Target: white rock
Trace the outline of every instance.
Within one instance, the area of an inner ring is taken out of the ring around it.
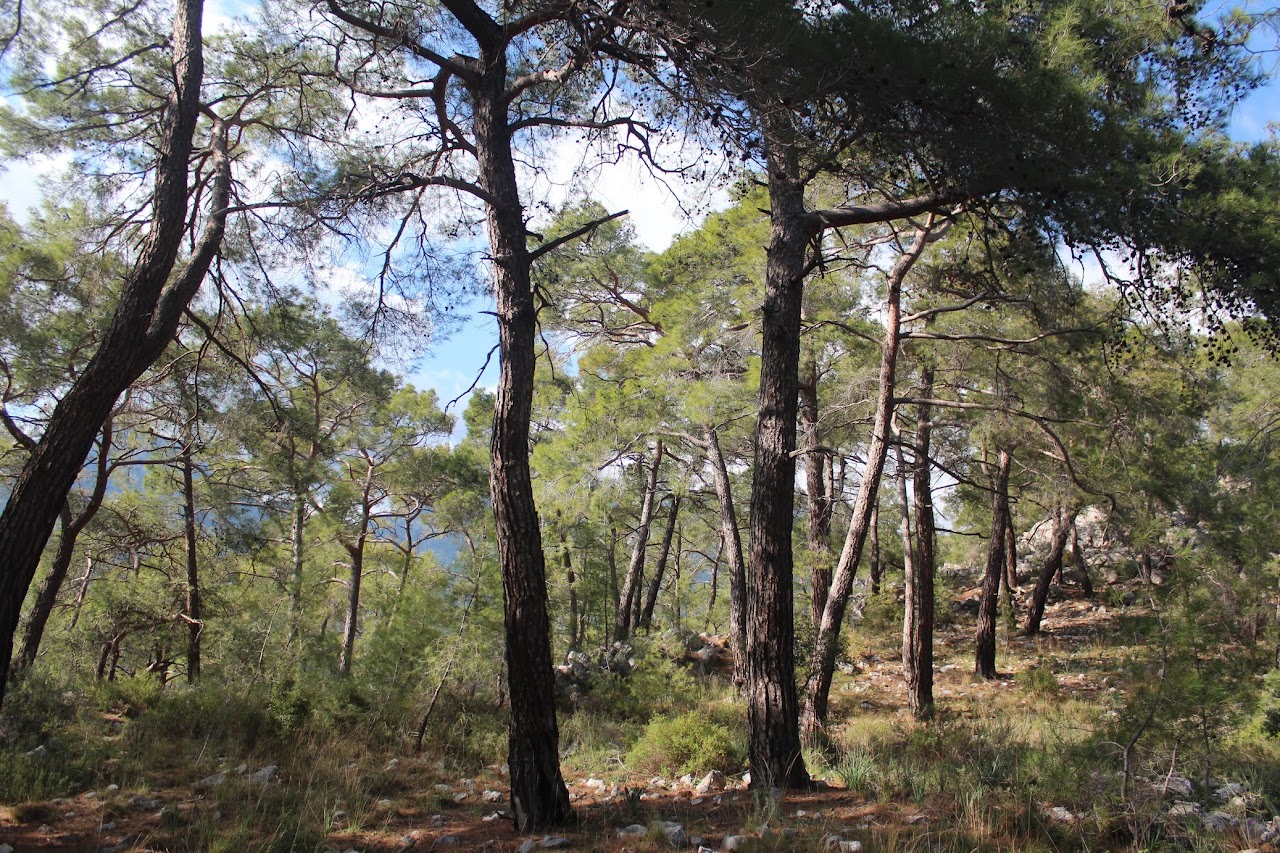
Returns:
[[[105,789],[107,793],[113,793],[118,792],[120,788],[118,784],[110,784]]]
[[[1194,815],[1200,813],[1200,807],[1198,803],[1187,801],[1176,801],[1172,807],[1168,811],[1169,816],[1174,817],[1180,817]]]
[[[705,794],[714,791],[722,790],[725,786],[726,780],[723,774],[718,771],[713,770],[708,773],[698,784],[695,790],[697,794]]]
[[[487,790],[482,793],[482,800],[487,803],[501,803],[503,800],[503,796],[502,792],[494,790]]]
[[[1169,792],[1178,796],[1187,797],[1191,796],[1193,789],[1192,783],[1188,778],[1174,774],[1167,778],[1167,780],[1162,780],[1157,783],[1163,788],[1166,788]]]
[[[754,836],[727,836],[723,839],[721,849],[725,851],[742,851],[748,849],[757,838]]]
[[[526,839],[517,849],[517,853],[530,853],[537,849],[537,842],[532,839]]]
[[[585,787],[599,791],[604,791],[607,787],[607,783],[600,779],[592,777],[594,778],[588,778],[584,784]]]
[[[1076,818],[1074,814],[1064,807],[1060,806],[1055,806],[1046,810],[1046,814],[1053,820],[1061,822],[1074,822]]]
[[[0,853],[14,853],[15,849],[14,847],[6,843],[0,843]]]
[[[561,836],[544,836],[538,843],[539,847],[550,849],[566,848],[572,845],[568,838]]]
[[[644,836],[647,832],[647,828],[639,824],[633,824],[621,828],[617,830],[618,837]]]

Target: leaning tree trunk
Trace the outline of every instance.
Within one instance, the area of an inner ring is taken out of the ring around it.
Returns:
[[[804,443],[804,459],[807,505],[807,548],[810,566],[812,591],[811,604],[811,618],[815,628],[819,627],[832,579],[832,552],[830,535],[833,501],[828,489],[827,454],[821,447],[818,419],[818,378],[815,358],[810,353],[802,364],[804,376],[800,384],[799,412]]]
[[[1038,576],[1032,595],[1029,611],[1022,632],[1024,636],[1033,636],[1039,634],[1050,587],[1055,577],[1059,576],[1062,570],[1066,548],[1074,522],[1075,514],[1062,505],[1056,512],[1050,550]]]
[[[639,624],[646,632],[650,630],[657,598],[660,591],[670,553],[676,527],[681,497],[677,494],[673,494],[665,531],[640,619]]]
[[[1011,465],[1011,455],[1003,448],[998,448],[996,473],[992,480],[992,523],[986,568],[983,580],[976,635],[975,674],[986,679],[996,678],[996,635],[998,599],[1002,573],[1005,567],[1005,546],[1008,521],[1008,482]]]
[[[918,406],[913,483],[916,546],[906,585],[903,636],[903,663],[910,708],[915,719],[927,719],[933,713],[933,639],[934,617],[935,525],[932,499],[930,405],[923,403]],[[932,396],[934,371],[930,364],[921,371],[921,397],[927,400]]]
[[[703,431],[708,459],[712,469],[713,479],[720,514],[722,550],[727,555],[730,578],[730,644],[734,665],[733,682],[741,687],[745,682],[747,661],[746,616],[746,574],[741,541],[727,468],[715,428],[705,424]],[[714,603],[715,588],[713,584],[712,594]]]
[[[751,785],[758,789],[806,787],[810,781],[801,752],[794,664],[793,556],[792,541],[799,355],[803,283],[810,233],[804,225],[804,190],[794,145],[789,144],[788,119],[776,120],[766,146],[772,225],[768,251],[762,330],[762,351],[753,482],[750,510],[750,550],[747,605],[747,699]]]
[[[119,395],[155,361],[172,338],[181,314],[199,287],[221,242],[229,191],[229,161],[221,126],[215,130],[209,210],[213,211],[191,257],[176,277],[171,278],[188,219],[188,169],[199,112],[203,62],[201,23],[203,0],[180,0],[176,3],[171,51],[174,91],[169,95],[156,144],[157,157],[156,176],[150,207],[150,230],[140,248],[136,262],[123,283],[113,318],[101,335],[99,347],[56,406],[46,428],[13,485],[0,518],[0,703],[7,683],[21,607],[59,514],[99,431]]]
[[[622,641],[630,637],[638,621],[642,605],[644,567],[652,521],[655,513],[657,485],[664,449],[662,441],[657,440],[651,464],[647,471],[636,536],[627,571],[617,603],[614,636],[615,640]]]
[[[351,676],[355,642],[358,632],[358,621],[364,563],[368,534],[369,521],[372,510],[370,495],[374,471],[371,465],[367,471],[362,501],[359,531],[353,541],[344,544],[350,558],[348,589],[348,597],[338,664],[338,673],[343,676]]]
[[[526,223],[519,195],[505,91],[507,75],[506,44],[496,29],[481,47],[481,71],[468,87],[471,95],[479,182],[489,197],[486,216],[499,335],[499,375],[490,452],[491,492],[503,586],[506,667],[510,707],[508,758],[513,819],[518,832],[526,832],[570,822],[574,815],[560,769],[546,584],[546,570],[529,464],[530,421],[534,386],[536,309],[531,282]]]
[[[884,338],[881,345],[881,359],[876,408],[865,468],[832,584],[818,629],[805,690],[806,696],[802,720],[802,728],[806,739],[817,739],[826,721],[830,693],[839,647],[839,634],[861,555],[874,515],[887,452],[900,338],[901,287],[906,275],[922,253],[930,236],[926,227],[917,231],[916,238],[906,253],[898,259],[889,275]]]

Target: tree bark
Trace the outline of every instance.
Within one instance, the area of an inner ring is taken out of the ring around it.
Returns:
[[[917,720],[933,716],[933,633],[934,623],[935,523],[932,499],[930,405],[922,404],[917,407],[915,458],[913,473],[913,495],[915,522],[915,552],[906,586],[903,638],[903,663],[910,709]],[[921,398],[932,398],[934,375],[933,365],[926,365],[921,372]]]
[[[873,506],[868,532],[870,553],[870,570],[871,592],[872,596],[879,595],[881,590],[883,569],[881,562],[878,523],[878,499]]]
[[[746,613],[746,573],[740,536],[727,468],[719,443],[716,428],[705,424],[703,432],[720,514],[722,549],[727,555],[730,578],[730,644],[734,665],[734,681],[739,687],[745,683],[747,662]]]
[[[1014,598],[1014,591],[1019,589],[1017,574],[1017,539],[1011,510],[1009,514],[1009,522],[1006,528],[1005,580],[1009,593],[1011,606],[1015,605]]]
[[[807,251],[811,234],[805,224],[804,189],[788,116],[769,118],[765,145],[772,223],[767,258],[762,327],[762,353],[752,494],[750,508],[750,548],[747,607],[747,692],[751,786],[763,790],[807,787],[810,781],[801,752],[794,667],[793,560],[792,543],[801,308]]]
[[[992,480],[992,522],[987,563],[983,580],[976,635],[975,674],[985,679],[996,678],[996,634],[999,590],[1005,563],[1005,546],[1008,521],[1008,482],[1011,464],[1011,455],[1003,448],[998,448],[996,470]]]
[[[655,513],[657,488],[664,449],[662,441],[657,440],[651,464],[647,471],[635,540],[627,571],[617,605],[614,636],[615,640],[622,641],[628,639],[639,621],[644,585],[643,578],[646,555],[652,522]]]
[[[466,23],[481,47],[474,80],[469,81],[479,182],[489,197],[486,216],[499,335],[499,375],[490,453],[491,491],[503,585],[506,668],[510,706],[508,758],[513,818],[517,831],[528,832],[570,822],[574,817],[559,763],[545,563],[529,465],[530,420],[534,386],[536,310],[530,276],[527,230],[512,152],[511,126],[507,111],[507,45],[501,26],[476,9],[478,19]]]
[[[865,469],[815,641],[808,677],[802,726],[806,739],[817,739],[826,721],[830,690],[839,648],[839,634],[867,535],[871,527],[887,452],[900,338],[901,290],[904,279],[930,239],[929,228],[918,230],[911,246],[898,260],[890,272],[886,302],[885,334],[881,346],[881,358],[875,415]]]
[[[201,24],[202,0],[180,0],[176,3],[171,49],[174,89],[168,99],[156,145],[157,165],[150,209],[151,227],[124,282],[113,318],[101,337],[99,347],[58,404],[14,484],[0,518],[0,703],[7,684],[20,610],[53,527],[99,431],[121,393],[152,364],[172,338],[182,311],[198,288],[220,244],[229,190],[229,166],[224,139],[215,140],[209,219],[195,250],[178,275],[171,279],[188,219],[188,169],[199,112],[203,62]]]
[[[640,625],[646,632],[650,630],[657,597],[660,591],[670,553],[676,527],[680,503],[680,496],[673,493],[666,527],[655,566],[654,573],[649,585],[648,592],[640,620]]]
[[[1022,632],[1024,636],[1033,636],[1039,634],[1050,587],[1055,577],[1060,576],[1068,540],[1074,524],[1075,512],[1069,512],[1065,506],[1060,506],[1056,512],[1051,546],[1044,565],[1039,574],[1033,591],[1028,614]]]

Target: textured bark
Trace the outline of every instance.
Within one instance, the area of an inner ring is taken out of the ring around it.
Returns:
[[[873,507],[868,531],[869,543],[871,595],[879,595],[881,588],[883,571],[880,556],[878,506],[878,500]]]
[[[999,590],[1005,563],[1005,546],[1008,521],[1008,482],[1012,456],[1003,447],[997,450],[997,465],[992,481],[992,523],[987,562],[983,580],[976,635],[975,674],[986,679],[996,678],[996,633]]]
[[[652,522],[655,513],[657,488],[661,463],[665,450],[660,439],[656,444],[651,463],[647,470],[642,503],[631,556],[618,600],[615,621],[614,638],[619,641],[628,639],[639,622],[644,584],[644,569]]]
[[[565,572],[568,586],[570,615],[569,620],[569,649],[577,649],[581,640],[581,620],[579,614],[579,608],[576,573],[573,568],[571,552],[568,542],[568,531],[561,531],[560,541],[562,556],[562,566]]]
[[[1011,606],[1014,602],[1014,592],[1019,589],[1017,574],[1017,538],[1013,522],[1012,510],[1009,514],[1009,522],[1006,527],[1005,582],[1009,592]]]
[[[304,537],[307,514],[306,498],[301,489],[296,489],[293,497],[292,516],[290,530],[290,643],[300,635],[303,606],[303,582],[305,542]]]
[[[358,621],[364,563],[372,505],[372,492],[375,467],[371,462],[367,469],[361,497],[361,513],[356,538],[343,544],[350,558],[348,586],[348,597],[338,664],[338,674],[349,676],[352,670],[355,642],[358,632]]]
[[[917,409],[915,460],[913,471],[913,498],[915,522],[915,554],[907,577],[903,637],[903,664],[909,703],[913,716],[920,720],[933,715],[933,632],[934,624],[935,524],[932,500],[930,406],[921,403]],[[921,376],[921,398],[928,399],[932,397],[934,373],[932,366],[925,366]]]
[[[675,532],[680,504],[680,495],[673,494],[663,538],[639,623],[646,631],[650,630],[652,623],[652,617],[665,573]]]
[[[469,83],[479,182],[491,201],[485,207],[499,338],[499,376],[490,452],[491,492],[503,583],[505,650],[510,709],[508,758],[513,819],[518,832],[527,832],[572,821],[574,815],[560,769],[544,556],[529,464],[530,419],[534,386],[536,309],[531,281],[526,225],[512,153],[511,127],[507,111],[507,46],[498,23],[481,19],[464,22],[481,46],[476,78]]]
[[[772,220],[767,262],[762,328],[762,352],[753,484],[750,511],[750,552],[747,606],[747,695],[751,786],[762,789],[806,787],[810,781],[801,752],[794,667],[793,554],[791,543],[795,486],[795,460],[801,308],[807,248],[811,233],[804,223],[804,187],[786,119],[774,120],[765,144]]]
[[[1075,514],[1060,506],[1055,516],[1053,535],[1049,552],[1038,576],[1032,595],[1028,613],[1022,632],[1024,636],[1033,636],[1039,633],[1050,587],[1055,577],[1060,577],[1067,545],[1074,522]]]
[[[930,237],[928,229],[920,229],[907,252],[898,259],[889,275],[886,305],[885,335],[881,345],[881,358],[875,415],[863,478],[856,497],[849,525],[818,629],[806,685],[802,727],[806,739],[817,739],[826,721],[829,698],[839,647],[839,634],[868,532],[871,527],[887,453],[890,424],[892,419],[896,369],[900,338],[901,287],[906,275],[922,253]]]
[[[703,431],[720,513],[722,549],[727,555],[730,578],[730,643],[734,664],[734,682],[740,686],[745,683],[747,662],[746,655],[746,574],[739,528],[726,465],[715,428],[707,424]]]
[[[184,613],[188,632],[187,655],[187,681],[194,684],[199,679],[201,663],[201,637],[203,626],[202,622],[197,545],[197,532],[194,490],[194,467],[190,445],[183,448],[181,459],[184,503],[183,508],[187,586]]]
[[[214,210],[191,258],[177,275],[173,275],[188,218],[188,167],[198,115],[203,65],[200,0],[181,0],[176,4],[172,40],[173,91],[169,97],[156,145],[157,165],[150,212],[151,226],[139,249],[136,262],[124,281],[112,320],[101,336],[98,348],[62,398],[14,484],[0,518],[0,702],[7,684],[20,610],[42,554],[70,490],[118,396],[152,364],[172,338],[181,314],[202,281],[221,241],[229,188],[229,165],[224,144],[215,143],[210,208]]]
[[[807,545],[811,576],[811,618],[816,629],[820,624],[832,578],[831,518],[833,505],[828,474],[828,453],[821,449],[818,420],[818,379],[816,361],[811,354],[803,361],[799,403],[801,430],[804,441],[804,459],[807,505]]]

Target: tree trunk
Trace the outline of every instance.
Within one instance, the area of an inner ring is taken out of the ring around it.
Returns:
[[[934,624],[935,524],[932,500],[930,405],[922,404],[917,407],[915,458],[913,474],[913,488],[916,548],[906,589],[903,640],[903,662],[910,708],[916,720],[929,718],[933,711],[933,630]],[[921,398],[932,398],[934,375],[933,367],[929,364],[921,372]]]
[[[1074,564],[1081,575],[1082,591],[1087,598],[1094,599],[1096,595],[1092,582],[1087,563],[1084,558],[1083,550],[1079,542],[1078,528],[1073,519],[1072,530],[1072,556]]]
[[[1040,633],[1042,620],[1049,590],[1054,578],[1061,575],[1066,547],[1074,523],[1075,513],[1067,510],[1065,506],[1060,506],[1056,513],[1050,551],[1038,576],[1032,595],[1029,611],[1022,632],[1024,636],[1033,636]]]
[[[566,574],[568,588],[570,613],[569,620],[569,638],[568,645],[570,649],[577,649],[580,642],[580,627],[579,606],[577,590],[577,579],[573,568],[571,553],[568,542],[568,532],[566,528],[561,532],[560,541],[562,556],[562,566]]]
[[[887,452],[900,336],[901,287],[906,275],[920,256],[930,238],[929,229],[917,230],[915,240],[906,253],[898,259],[889,275],[886,305],[885,335],[883,339],[876,408],[865,468],[830,591],[818,629],[809,671],[802,725],[806,739],[816,739],[826,722],[830,690],[839,648],[839,634],[867,535],[871,527]]]
[[[290,530],[291,563],[290,594],[290,644],[301,635],[303,604],[304,539],[307,505],[301,486],[295,483],[295,489],[293,497],[293,513]]]
[[[646,632],[650,630],[657,597],[660,591],[670,553],[676,527],[680,501],[680,495],[673,493],[666,527],[646,599],[640,620],[640,625]]]
[[[827,453],[821,449],[818,420],[818,378],[815,358],[809,353],[801,368],[803,375],[800,384],[799,412],[804,445],[804,459],[807,505],[807,546],[811,575],[811,618],[815,628],[819,627],[832,579],[832,555],[830,530],[833,504],[827,474]]]
[[[1017,539],[1011,510],[1009,514],[1009,522],[1006,528],[1005,581],[1009,591],[1011,605],[1014,605],[1014,591],[1019,589],[1017,574]]]
[[[976,636],[975,673],[986,680],[996,678],[996,635],[999,589],[1005,565],[1005,546],[1008,521],[1008,482],[1011,464],[1011,455],[1003,448],[998,448],[996,473],[992,479],[992,523],[986,568],[983,580]]]
[[[657,487],[664,449],[662,441],[658,440],[655,447],[651,464],[648,468],[634,545],[618,601],[614,634],[615,640],[622,641],[630,637],[638,621],[642,605],[644,566],[652,521],[655,513]]]
[[[745,684],[747,663],[746,612],[746,574],[740,534],[726,464],[719,444],[716,428],[705,424],[703,431],[720,513],[722,548],[727,555],[730,578],[730,643],[734,664],[734,682],[739,686]]]
[[[202,0],[179,0],[175,8],[171,50],[174,90],[169,96],[156,143],[157,167],[149,214],[152,225],[123,284],[112,321],[102,334],[98,348],[58,404],[13,486],[0,518],[0,703],[7,684],[20,610],[51,532],[96,437],[121,392],[140,376],[171,340],[179,317],[203,279],[221,241],[224,212],[212,215],[194,253],[177,278],[170,281],[188,218],[188,169],[199,112],[203,62],[201,24]],[[225,210],[228,196],[226,146],[217,149],[212,163],[218,176],[210,193],[210,210]]]
[[[513,819],[517,830],[523,833],[570,822],[574,816],[560,768],[544,555],[529,466],[530,419],[534,386],[536,313],[527,244],[528,231],[518,189],[506,99],[507,47],[499,24],[475,33],[481,44],[479,74],[470,84],[479,183],[489,196],[486,216],[499,338],[499,375],[490,453],[491,486],[496,536],[503,581],[505,653],[510,708],[508,759]]]
[[[359,527],[355,540],[344,544],[351,559],[348,589],[348,598],[338,665],[338,673],[343,676],[350,676],[352,669],[355,642],[358,631],[358,620],[364,561],[368,536],[369,522],[373,509],[372,493],[375,470],[374,464],[369,462],[362,488]]]
[[[187,651],[187,681],[193,684],[199,679],[200,669],[202,623],[198,568],[196,515],[195,510],[193,464],[191,450],[189,444],[183,448],[182,456],[184,529],[187,584],[186,588],[185,615],[188,636]]]
[[[762,325],[762,350],[750,519],[750,547],[747,606],[747,698],[751,787],[763,790],[807,787],[810,781],[801,752],[794,667],[793,557],[792,540],[801,308],[807,252],[811,235],[804,224],[804,190],[788,118],[773,117],[765,145],[772,223],[768,251]]]

